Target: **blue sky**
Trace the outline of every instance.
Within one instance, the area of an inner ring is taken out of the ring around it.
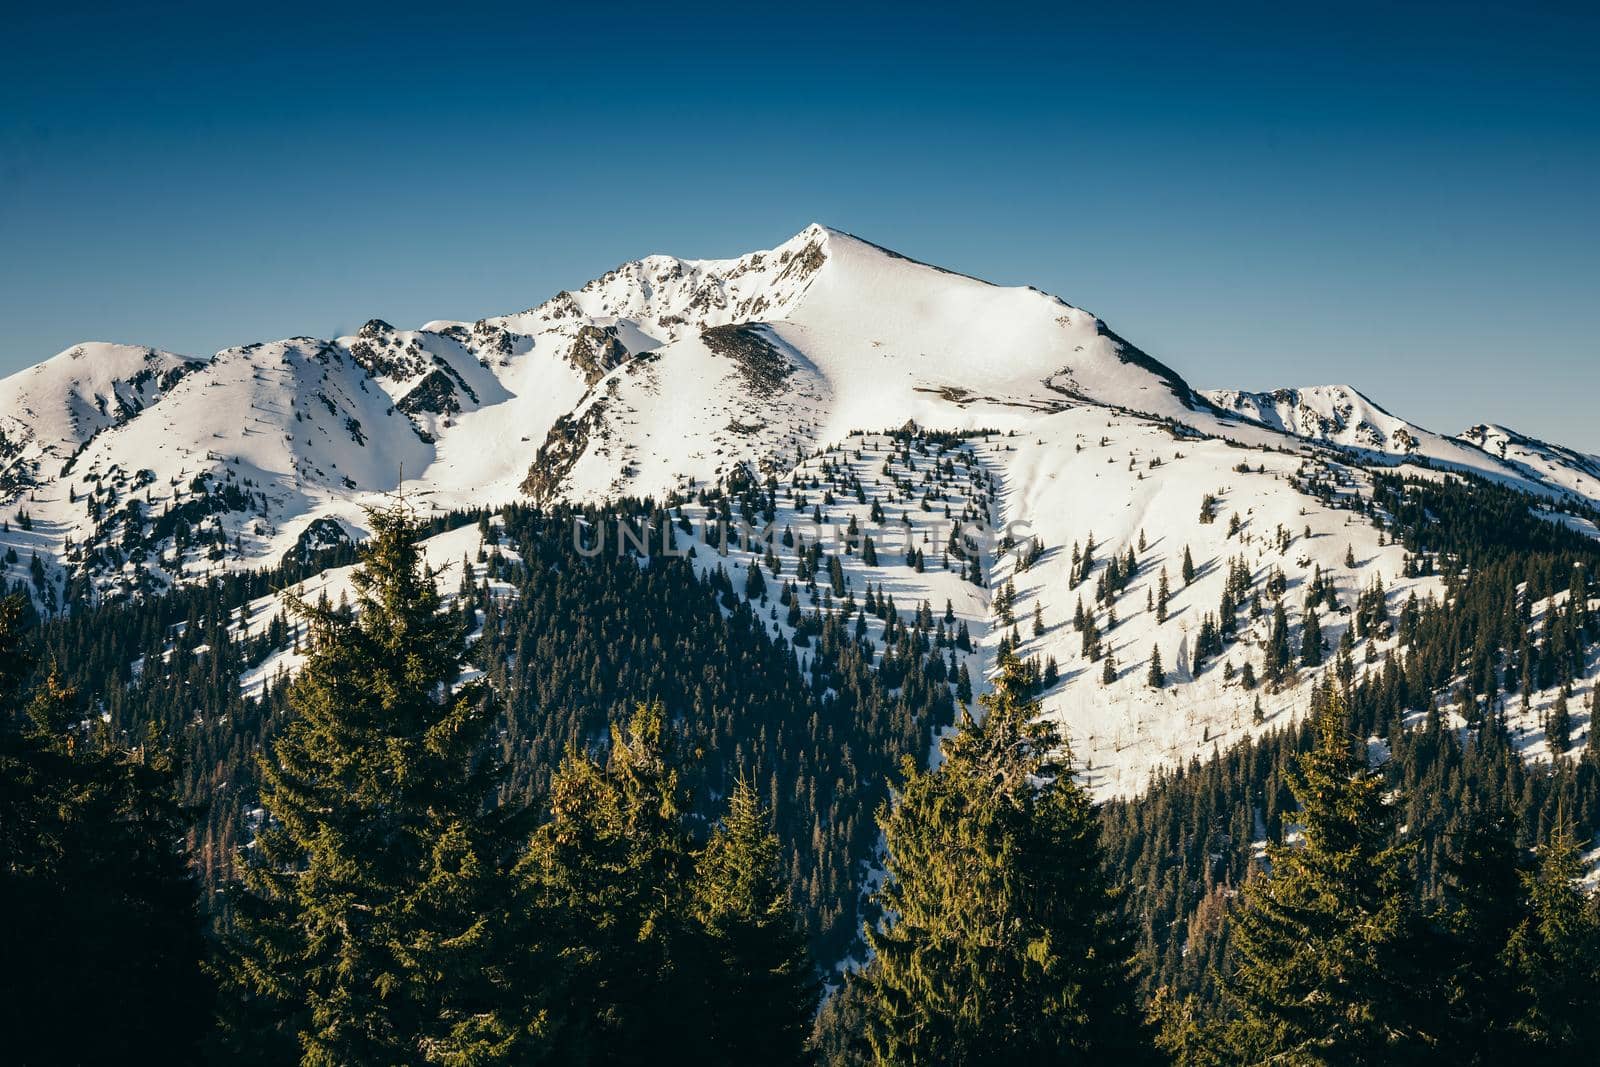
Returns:
[[[996,283],[1033,284],[1093,311],[1200,387],[1351,383],[1397,413],[1446,432],[1487,420],[1600,453],[1600,343],[1588,313],[1597,302],[1600,168],[1600,22],[1592,5],[1281,5],[810,6],[774,12],[684,4],[558,10],[454,4],[432,10],[282,5],[241,16],[179,3],[10,14],[0,45],[0,372],[10,373],[83,339],[124,340],[195,354],[282,335],[346,333],[374,315],[402,325],[515,311],[646,252],[719,257],[775,244],[814,219]]]

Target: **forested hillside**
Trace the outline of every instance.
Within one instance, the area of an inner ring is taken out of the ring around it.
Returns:
[[[351,729],[388,731],[416,718],[420,752],[431,751],[428,717],[462,704],[392,704],[465,678],[476,723],[434,772],[471,834],[462,840],[502,875],[460,887],[494,922],[461,950],[492,983],[460,992],[484,1011],[437,1002],[407,1008],[457,1020],[416,1047],[514,1062],[648,1040],[649,1027],[699,1026],[693,1041],[743,1040],[726,1014],[680,1002],[670,1020],[637,1015],[638,1002],[688,979],[729,916],[777,906],[753,944],[777,956],[791,1006],[830,984],[811,1054],[836,1062],[980,1062],[982,1048],[1091,1050],[1112,1039],[1123,1055],[1246,1063],[1288,1046],[1308,1062],[1364,1062],[1316,1045],[1344,1023],[1297,1017],[1274,998],[1351,952],[1367,977],[1337,987],[1356,1019],[1329,1047],[1421,1061],[1480,1062],[1454,1038],[1464,1026],[1492,1030],[1503,1046],[1567,1056],[1588,1041],[1600,932],[1589,845],[1600,825],[1600,753],[1590,687],[1596,649],[1594,541],[1532,513],[1517,492],[1473,483],[1390,478],[1376,486],[1387,533],[1406,548],[1407,568],[1439,575],[1444,596],[1400,606],[1365,597],[1321,681],[1301,680],[1304,646],[1262,688],[1313,687],[1311,717],[1159,776],[1146,793],[1094,807],[1075,784],[1070,748],[1036,703],[1053,679],[1002,649],[1003,670],[975,722],[958,713],[972,692],[954,653],[963,637],[925,607],[900,615],[887,598],[834,600],[825,560],[764,596],[750,577],[698,559],[670,509],[632,500],[614,511],[519,508],[447,515],[420,526],[382,515],[347,599],[310,601],[254,630],[241,622],[263,595],[350,560],[349,546],[162,597],[28,622],[13,601],[6,752],[7,892],[84,916],[42,991],[111,952],[121,973],[170,973],[152,1010],[188,1020],[170,1058],[217,1053],[293,1059],[305,1033],[364,1062],[330,1002],[304,1017],[266,962],[333,903],[292,873],[326,846],[313,826],[336,810],[303,792],[329,773],[361,775],[337,796],[379,788],[335,751],[380,753]],[[666,876],[668,913],[626,913],[660,935],[631,994],[594,948],[580,930]],[[997,998],[1041,998],[1037,1026],[996,1025],[960,959],[929,950],[958,931],[981,968],[1020,953]],[[670,814],[646,857],[582,860],[603,823]],[[572,533],[619,519],[644,523],[657,550],[595,551]],[[423,579],[416,544],[453,529],[478,546],[443,574]],[[425,887],[391,919],[390,946],[449,920]],[[145,884],[98,875],[121,903],[99,900],[85,872],[127,862],[128,848],[164,855]],[[1096,928],[1101,943],[1043,950],[980,935],[1008,917],[1039,925],[1037,947]],[[407,877],[377,845],[340,854],[401,894]],[[1510,727],[1508,708],[1553,685],[1563,690],[1537,730]],[[8,983],[38,972],[45,944],[15,933]],[[130,1024],[82,1047],[130,1051],[166,1041]],[[405,610],[414,618],[352,662],[344,644]],[[239,680],[267,667],[288,643],[300,658],[247,695]],[[1331,893],[1287,902],[1275,895],[1291,870]],[[1074,986],[1101,1008],[1063,1014],[1048,1006]],[[400,674],[428,619],[443,643]],[[1372,1013],[1383,1003],[1416,1003],[1397,1030]],[[1150,1021],[1112,1038],[1105,1021],[1130,1011]],[[545,1001],[588,989],[565,1022]],[[1088,956],[1123,960],[1109,969],[1061,969]],[[1305,944],[1278,942],[1288,906]],[[1352,634],[1398,638],[1381,658]],[[741,835],[741,859],[726,858],[720,827]],[[776,639],[766,614],[800,611]],[[588,1013],[619,997],[601,1034]],[[929,771],[933,737],[953,727],[940,757]],[[50,1062],[46,1043],[23,1062]]]
[[[733,594],[730,574],[715,570],[703,581],[689,558],[604,551],[585,556],[572,534],[575,516],[597,526],[651,512],[650,506],[625,504],[612,511],[506,509],[491,520],[462,514],[436,521],[433,530],[477,522],[484,541],[477,558],[460,560],[450,609],[476,637],[470,658],[503,698],[492,743],[508,767],[496,803],[539,810],[547,804],[551,777],[567,749],[595,747],[613,722],[639,701],[661,701],[671,714],[668,727],[696,757],[685,778],[697,812],[708,818],[742,774],[755,782],[781,833],[785,872],[794,881],[818,959],[838,959],[849,951],[863,921],[857,899],[877,839],[872,817],[903,754],[925,761],[934,730],[952,722],[958,686],[945,660],[956,635],[945,636],[943,621],[907,612],[887,651],[858,642],[853,619],[814,608],[806,646],[775,644],[748,602]],[[153,600],[50,619],[40,630],[41,645],[71,681],[93,694],[114,737],[139,739],[151,725],[185,750],[183,798],[204,812],[194,843],[207,890],[214,894],[234,873],[239,849],[250,839],[257,799],[255,756],[286,722],[287,680],[271,679],[257,700],[242,697],[238,678],[292,638],[297,622],[285,616],[256,639],[238,636],[241,606],[270,589],[290,586],[305,568],[289,568]],[[766,609],[791,596],[778,590],[776,583]],[[669,526],[667,513],[655,512],[654,523]]]

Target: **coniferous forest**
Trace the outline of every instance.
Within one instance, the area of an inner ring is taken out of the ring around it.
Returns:
[[[1097,805],[1077,782],[1069,740],[1037,716],[1040,670],[1002,649],[993,687],[973,700],[932,611],[908,611],[875,649],[849,612],[812,607],[804,644],[775,642],[729,573],[673,557],[579,552],[569,509],[518,508],[418,522],[402,504],[373,512],[350,603],[301,600],[261,638],[238,638],[233,624],[248,601],[352,557],[347,548],[147,599],[38,618],[19,595],[0,609],[0,899],[5,913],[0,1020],[9,1062],[973,1064],[1011,1062],[1230,1064],[1497,1063],[1520,1052],[1548,1063],[1589,1063],[1600,1044],[1600,909],[1588,846],[1600,825],[1600,740],[1550,716],[1570,759],[1525,761],[1504,710],[1529,692],[1579,677],[1600,630],[1588,607],[1600,554],[1588,538],[1533,517],[1517,495],[1487,486],[1377,478],[1377,498],[1409,560],[1444,577],[1447,597],[1388,614],[1381,596],[1357,606],[1360,626],[1393,626],[1400,650],[1358,666],[1354,645],[1341,645],[1302,722],[1160,775],[1143,795]],[[477,522],[484,552],[447,599],[416,546],[428,533]],[[304,663],[246,698],[238,677],[292,640]],[[668,511],[632,501],[625,511],[670,527]],[[1534,628],[1529,605],[1568,593]],[[801,596],[786,586],[780,604],[798,616]]]

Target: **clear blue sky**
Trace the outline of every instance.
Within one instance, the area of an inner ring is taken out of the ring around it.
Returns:
[[[908,6],[892,12],[814,3],[772,12],[682,4],[488,8],[458,2],[427,12],[257,5],[241,19],[213,4],[9,12],[0,42],[0,371],[11,372],[83,339],[126,340],[192,353],[298,333],[332,336],[376,315],[402,325],[515,311],[648,251],[715,257],[771,245],[816,219],[924,259],[1004,283],[1031,283],[1091,310],[1200,386],[1352,383],[1398,413],[1445,432],[1487,419],[1600,453],[1600,345],[1592,319],[1600,288],[1600,24],[1593,5],[1306,5]]]

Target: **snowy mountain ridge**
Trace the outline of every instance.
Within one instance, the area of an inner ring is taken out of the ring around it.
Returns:
[[[1590,504],[1600,498],[1600,458],[1545,443],[1497,426],[1480,425],[1448,438],[1395,416],[1362,393],[1344,384],[1254,393],[1223,389],[1205,390],[1202,394],[1218,407],[1284,433],[1342,448],[1428,462],[1445,468],[1461,470],[1536,491],[1550,492]]]
[[[1307,686],[1272,694],[1245,691],[1234,674],[1267,639],[1268,620],[1253,614],[1225,662],[1203,649],[1207,618],[1241,571],[1298,601],[1313,588],[1330,606],[1322,631],[1331,648],[1355,626],[1349,607],[1375,587],[1395,606],[1439,592],[1436,578],[1406,574],[1405,553],[1361,514],[1376,472],[1478,476],[1540,497],[1549,515],[1590,531],[1600,499],[1600,460],[1486,424],[1451,438],[1405,422],[1350,387],[1200,392],[1089,313],[1030,287],[1002,287],[911,260],[847,234],[815,224],[772,249],[717,261],[648,256],[514,315],[401,329],[374,319],[346,338],[300,337],[227,349],[205,362],[128,346],[84,344],[0,383],[0,434],[8,581],[25,583],[43,608],[60,609],[81,599],[152,594],[229,568],[254,567],[363,533],[363,506],[398,488],[437,509],[670,497],[697,532],[699,567],[777,567],[767,581],[788,581],[800,563],[793,547],[712,544],[702,491],[768,485],[774,529],[889,524],[897,536],[878,564],[844,552],[840,577],[853,597],[874,586],[904,606],[949,604],[974,636],[968,669],[981,681],[1002,642],[1061,669],[1043,704],[1064,721],[1097,791],[1136,790],[1153,769],[1274,725],[1303,708]],[[995,530],[1020,522],[1040,546],[1033,559],[1006,552],[982,557],[976,583],[948,528],[965,519]],[[1080,604],[1103,614],[1094,656],[1072,620]],[[1103,591],[1106,560],[1132,552],[1138,567]],[[771,607],[773,636],[793,641],[797,625]],[[1361,633],[1372,657],[1393,646],[1393,633]],[[1153,655],[1167,667],[1166,685],[1147,684]],[[1171,600],[1159,613],[1151,607],[1163,583]],[[1093,545],[1093,567],[1073,558]]]

